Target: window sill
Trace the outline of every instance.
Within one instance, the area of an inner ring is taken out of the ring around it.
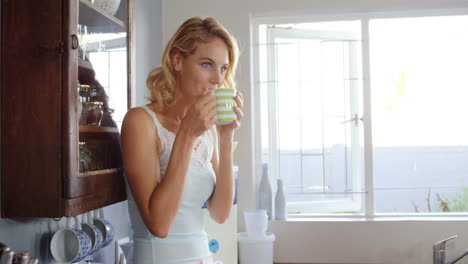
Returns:
[[[297,215],[291,216],[286,220],[270,220],[270,222],[292,222],[290,223],[299,222],[365,222],[369,222],[386,221],[390,222],[395,221],[468,221],[468,213],[455,213],[450,215],[444,214],[407,214],[403,215],[391,214],[384,214],[371,217],[367,217],[363,215],[322,215],[324,214],[316,215],[311,214],[303,215]]]
[[[408,215],[404,215],[388,214],[368,217],[361,215],[301,215],[291,216],[286,220],[270,220],[269,222],[287,223],[308,222],[383,222],[406,221],[450,221],[468,221],[468,213],[455,213],[451,215],[443,214],[428,214]]]

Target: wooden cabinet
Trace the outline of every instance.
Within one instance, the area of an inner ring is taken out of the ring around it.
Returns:
[[[133,30],[133,0],[122,0],[115,14],[100,8],[88,0],[2,0],[1,50],[1,217],[53,217],[72,216],[115,203],[126,199],[120,145],[120,125],[125,113],[132,105],[132,92],[134,87]],[[87,107],[82,101],[102,102],[104,108],[101,125],[90,125]],[[85,142],[87,156],[80,153],[80,142]],[[87,84],[87,94],[83,95],[82,91]]]

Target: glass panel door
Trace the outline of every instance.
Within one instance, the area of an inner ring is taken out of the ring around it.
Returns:
[[[102,1],[96,1],[80,0],[79,6],[78,35],[80,48],[78,54],[79,58],[78,77],[81,86],[80,97],[81,102],[92,102],[83,104],[83,114],[80,121],[80,125],[87,125],[107,127],[116,127],[120,129],[121,123],[127,110],[127,93],[128,89],[127,74],[127,29],[125,11],[125,1],[122,1],[119,7],[109,10],[110,8],[102,9],[98,4]],[[91,113],[87,112],[85,108],[100,108],[102,102],[103,114],[100,124],[98,119]],[[109,0],[107,2],[119,2],[121,1]]]
[[[80,172],[82,176],[121,173],[121,162],[119,133],[124,116],[128,108],[128,60],[127,47],[128,43],[127,9],[125,0],[79,0],[77,33],[79,45],[78,54],[78,113],[80,157]]]

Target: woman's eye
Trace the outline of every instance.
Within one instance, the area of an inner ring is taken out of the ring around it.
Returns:
[[[225,66],[223,67],[221,67],[221,72],[225,72],[227,69],[227,67]]]
[[[206,68],[207,68],[211,67],[211,63],[202,63],[202,66]]]

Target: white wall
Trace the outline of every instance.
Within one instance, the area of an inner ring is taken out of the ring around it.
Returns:
[[[235,1],[221,0],[163,0],[163,39],[165,43],[182,22],[193,16],[212,16],[216,18],[238,38],[242,52],[239,62],[240,66],[237,78],[238,88],[245,96],[245,116],[241,129],[237,132],[236,140],[240,142],[234,158],[239,168],[239,211],[238,216],[239,230],[243,230],[242,210],[255,207],[254,191],[255,187],[254,171],[260,172],[260,166],[254,156],[254,147],[260,144],[254,140],[253,133],[258,120],[254,120],[252,115],[255,110],[252,104],[252,91],[250,27],[251,18],[278,16],[304,16],[343,13],[381,12],[415,10],[423,9],[468,7],[468,1],[464,0],[330,0],[239,0]],[[290,263],[403,263],[411,264],[432,263],[432,242],[458,233],[459,239],[449,244],[448,252],[450,256],[468,246],[468,220],[455,221],[450,223],[437,221],[415,221],[403,222],[397,221],[359,222],[352,222],[345,220],[332,222],[303,220],[298,222],[291,221],[285,222],[274,221],[270,223],[271,230],[277,234],[277,240],[275,246],[275,262]],[[361,236],[363,240],[358,242]]]
[[[140,106],[148,103],[148,101],[144,98],[149,95],[148,90],[146,87],[146,79],[150,70],[160,65],[161,60],[162,48],[162,5],[161,0],[137,0],[136,3],[135,17],[136,29],[136,66],[135,64],[136,71],[135,75],[136,81],[136,106]]]

